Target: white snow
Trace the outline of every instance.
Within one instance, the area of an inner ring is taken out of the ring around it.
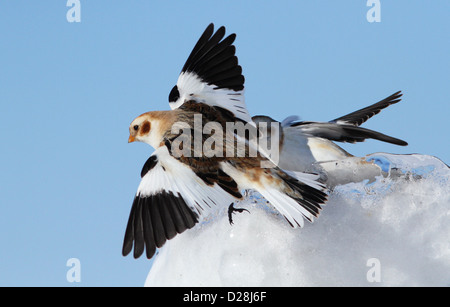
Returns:
[[[234,214],[234,225],[229,225],[226,209],[220,211],[206,221],[170,240],[160,251],[156,258],[145,283],[146,286],[450,286],[450,169],[437,158],[424,155],[397,155],[376,153],[366,157],[385,170],[397,174],[386,178],[380,177],[374,182],[352,183],[336,187],[332,193],[319,218],[312,224],[306,223],[303,229],[292,229],[284,219],[269,205],[257,195],[251,195],[248,200],[234,206],[247,208],[250,212]]]

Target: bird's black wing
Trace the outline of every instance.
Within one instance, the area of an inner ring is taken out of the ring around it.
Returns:
[[[379,113],[383,109],[393,104],[398,103],[401,99],[402,94],[400,90],[390,96],[374,104],[369,106],[353,112],[330,121],[331,123],[335,123],[345,125],[350,125],[359,126],[373,116]]]

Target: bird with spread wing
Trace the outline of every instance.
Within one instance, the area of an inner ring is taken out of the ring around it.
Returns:
[[[140,257],[145,251],[147,258],[153,257],[157,248],[162,247],[166,241],[194,226],[203,219],[213,210],[230,204],[242,198],[241,191],[249,189],[257,191],[276,208],[292,227],[302,227],[305,219],[311,221],[320,214],[321,207],[327,200],[326,187],[319,181],[319,176],[311,173],[284,170],[271,161],[267,154],[252,145],[247,135],[241,135],[228,128],[229,123],[240,123],[256,127],[246,107],[244,97],[244,78],[241,67],[235,54],[236,50],[234,45],[235,33],[225,37],[225,27],[220,27],[215,33],[213,24],[210,24],[201,36],[188,58],[180,74],[177,83],[169,93],[169,104],[172,110],[147,112],[134,119],[129,128],[129,142],[140,141],[148,144],[155,148],[154,152],[143,166],[140,183],[133,202],[125,234],[122,253],[125,257],[134,249],[134,258]],[[222,130],[223,137],[215,140],[223,146],[216,145],[214,156],[201,151],[205,146],[196,147],[194,137],[200,134],[200,145],[205,145],[211,134],[203,134],[204,130],[209,123],[217,123]],[[236,144],[230,155],[229,147]],[[201,117],[200,126],[195,120]]]

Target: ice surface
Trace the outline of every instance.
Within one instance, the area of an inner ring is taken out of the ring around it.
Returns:
[[[392,175],[386,178],[380,177],[374,182],[352,183],[336,187],[332,193],[319,218],[312,224],[306,223],[303,229],[292,229],[284,219],[269,205],[257,195],[251,195],[245,202],[235,206],[247,208],[250,212],[234,214],[234,225],[229,225],[226,209],[220,211],[203,223],[169,241],[156,257],[146,281],[145,286],[450,286],[450,168],[437,158],[423,155],[395,155],[378,153],[365,157]]]

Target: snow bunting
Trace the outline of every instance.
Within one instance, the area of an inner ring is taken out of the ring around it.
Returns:
[[[145,250],[147,258],[151,258],[159,247],[179,233],[191,228],[215,208],[226,206],[241,198],[241,190],[254,189],[268,200],[286,219],[292,227],[303,226],[303,219],[311,221],[318,215],[327,198],[325,186],[317,181],[319,176],[309,173],[285,171],[273,164],[268,157],[252,145],[249,136],[236,133],[236,124],[246,125],[249,129],[255,128],[244,101],[244,77],[235,53],[235,33],[225,37],[225,27],[220,27],[214,34],[214,26],[210,24],[199,39],[187,60],[175,85],[169,95],[170,111],[155,111],[142,114],[131,122],[129,142],[140,141],[150,145],[156,149],[144,165],[141,174],[142,178],[133,202],[126,230],[122,252],[124,256],[134,250],[134,258],[140,257]],[[262,168],[263,164],[273,166]]]
[[[299,121],[297,116],[290,116],[280,123],[267,116],[255,116],[251,119],[255,122],[278,123],[280,127],[279,134],[279,161],[278,166],[286,170],[295,171],[320,173],[324,181],[330,189],[339,184],[344,184],[350,182],[357,182],[367,179],[372,179],[376,176],[381,175],[381,168],[363,158],[353,156],[333,142],[362,142],[369,138],[402,146],[409,145],[405,141],[386,135],[376,131],[360,127],[365,122],[385,108],[400,101],[402,95],[400,91],[374,104],[330,121],[326,122]]]

